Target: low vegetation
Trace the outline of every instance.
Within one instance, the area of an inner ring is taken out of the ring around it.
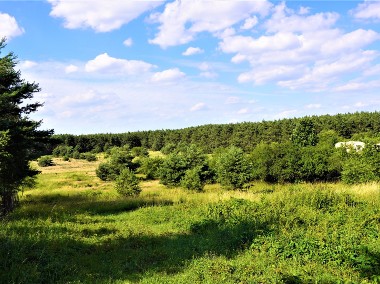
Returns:
[[[0,283],[273,283],[380,283],[380,187],[377,182],[358,185],[346,185],[339,183],[270,184],[259,181],[252,183],[243,190],[226,191],[217,184],[206,184],[202,192],[188,190],[178,187],[167,187],[156,181],[148,180],[140,182],[141,192],[139,196],[121,197],[114,188],[114,182],[105,182],[95,176],[95,168],[104,161],[101,156],[95,163],[79,160],[64,161],[54,158],[55,167],[38,168],[43,172],[36,179],[36,188],[24,191],[20,198],[21,206],[1,221],[0,242],[0,265],[5,273],[0,273]]]

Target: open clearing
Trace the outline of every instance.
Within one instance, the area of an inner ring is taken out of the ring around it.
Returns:
[[[167,188],[155,181],[141,181],[142,193],[138,198],[122,198],[114,191],[112,183],[103,182],[96,177],[94,172],[99,162],[88,162],[80,160],[66,162],[55,158],[55,166],[42,169],[35,188],[20,194],[21,206],[1,222],[0,243],[0,264],[6,274],[0,274],[0,283],[240,283],[380,283],[380,186],[376,183],[350,187],[340,184],[315,184],[275,185],[255,182],[248,191],[225,191],[217,185],[207,185],[204,192],[193,192],[178,188]]]

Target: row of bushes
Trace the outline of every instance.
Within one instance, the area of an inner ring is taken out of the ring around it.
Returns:
[[[331,142],[323,140],[313,146],[301,146],[291,141],[280,143],[259,144],[251,153],[247,154],[240,148],[233,146],[215,151],[212,155],[206,155],[195,145],[186,146],[181,144],[177,148],[173,147],[164,158],[158,157],[149,157],[145,154],[138,156],[127,147],[114,147],[109,153],[109,158],[107,162],[100,164],[96,171],[97,176],[101,179],[107,181],[118,180],[121,174],[130,178],[135,173],[144,174],[146,179],[159,179],[161,183],[169,187],[179,186],[194,190],[202,190],[205,184],[217,182],[227,189],[242,189],[251,182],[257,180],[269,182],[291,183],[298,182],[316,182],[337,181],[341,180],[346,183],[358,183],[380,180],[380,153],[370,144],[360,152],[348,152],[344,149],[336,149]],[[122,171],[128,169],[127,173]]]

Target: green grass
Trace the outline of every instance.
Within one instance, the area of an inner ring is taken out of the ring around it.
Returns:
[[[247,283],[380,283],[380,185],[376,183],[349,187],[338,184],[319,184],[271,185],[263,183],[255,183],[246,191],[224,191],[217,185],[208,185],[201,194],[178,188],[165,188],[156,181],[143,182],[141,196],[134,198],[121,198],[115,192],[111,183],[101,182],[94,174],[96,162],[75,161],[65,162],[55,158],[56,166],[45,169],[38,177],[37,188],[23,192],[20,207],[0,223],[0,283]]]

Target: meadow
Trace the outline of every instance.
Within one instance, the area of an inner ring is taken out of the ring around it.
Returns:
[[[345,185],[340,183],[325,183],[271,184],[256,182],[243,190],[224,190],[218,184],[206,185],[203,193],[179,188],[168,188],[156,181],[141,181],[142,193],[137,197],[122,197],[115,192],[112,182],[105,182],[96,177],[95,170],[100,162],[89,162],[82,160],[65,161],[55,157],[55,166],[42,168],[42,174],[38,175],[35,188],[20,193],[20,206],[0,223],[0,283],[380,283],[380,184]]]

